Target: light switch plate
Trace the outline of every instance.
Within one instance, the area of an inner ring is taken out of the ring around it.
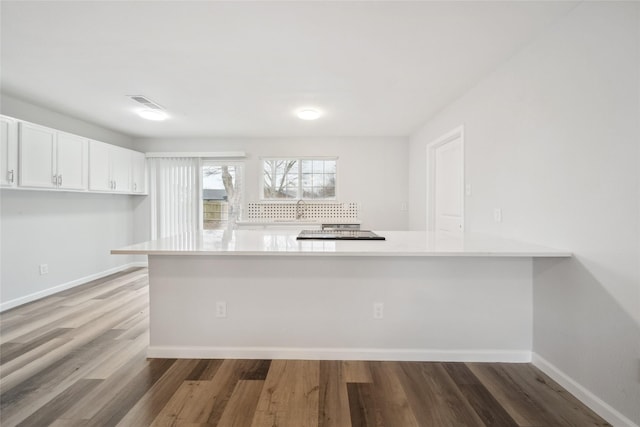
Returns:
[[[217,301],[216,304],[215,309],[217,319],[218,318],[226,318],[227,316],[227,306],[226,302],[222,301]]]
[[[502,221],[502,212],[501,208],[494,208],[494,222],[499,223],[503,222]]]

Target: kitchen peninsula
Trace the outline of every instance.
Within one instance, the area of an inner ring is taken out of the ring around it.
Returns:
[[[459,238],[441,237],[426,232],[376,231],[385,241],[296,240],[297,231],[241,230],[218,230],[191,233],[112,250],[113,254],[148,254],[150,291],[150,334],[149,357],[184,358],[247,358],[489,361],[525,362],[530,360],[532,344],[533,259],[539,257],[557,258],[557,263],[572,255],[568,252],[515,241],[469,234]]]

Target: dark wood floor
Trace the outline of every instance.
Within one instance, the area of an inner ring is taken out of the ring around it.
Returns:
[[[145,350],[148,339],[147,273],[145,269],[134,269],[87,284],[3,313],[0,317],[1,426],[188,426],[323,427],[376,426],[395,427],[428,426],[593,426],[609,425],[530,364],[248,360],[199,360],[145,359]]]

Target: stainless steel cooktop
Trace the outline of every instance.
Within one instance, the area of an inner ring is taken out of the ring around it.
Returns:
[[[304,230],[297,236],[297,240],[385,240],[385,237],[377,235],[371,231],[365,230]]]

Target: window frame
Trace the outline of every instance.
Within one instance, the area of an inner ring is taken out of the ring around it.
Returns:
[[[287,203],[294,200],[317,201],[334,201],[338,199],[338,164],[339,156],[268,156],[268,157],[259,157],[260,163],[259,184],[260,200],[263,201]],[[269,198],[264,195],[265,191],[264,166],[265,161],[279,161],[277,160],[292,161],[297,161],[298,186],[297,191],[297,196],[293,198]],[[314,161],[316,160],[320,160],[324,161],[331,160],[335,161],[335,183],[334,196],[332,197],[316,198],[303,197],[302,174],[302,161]]]

